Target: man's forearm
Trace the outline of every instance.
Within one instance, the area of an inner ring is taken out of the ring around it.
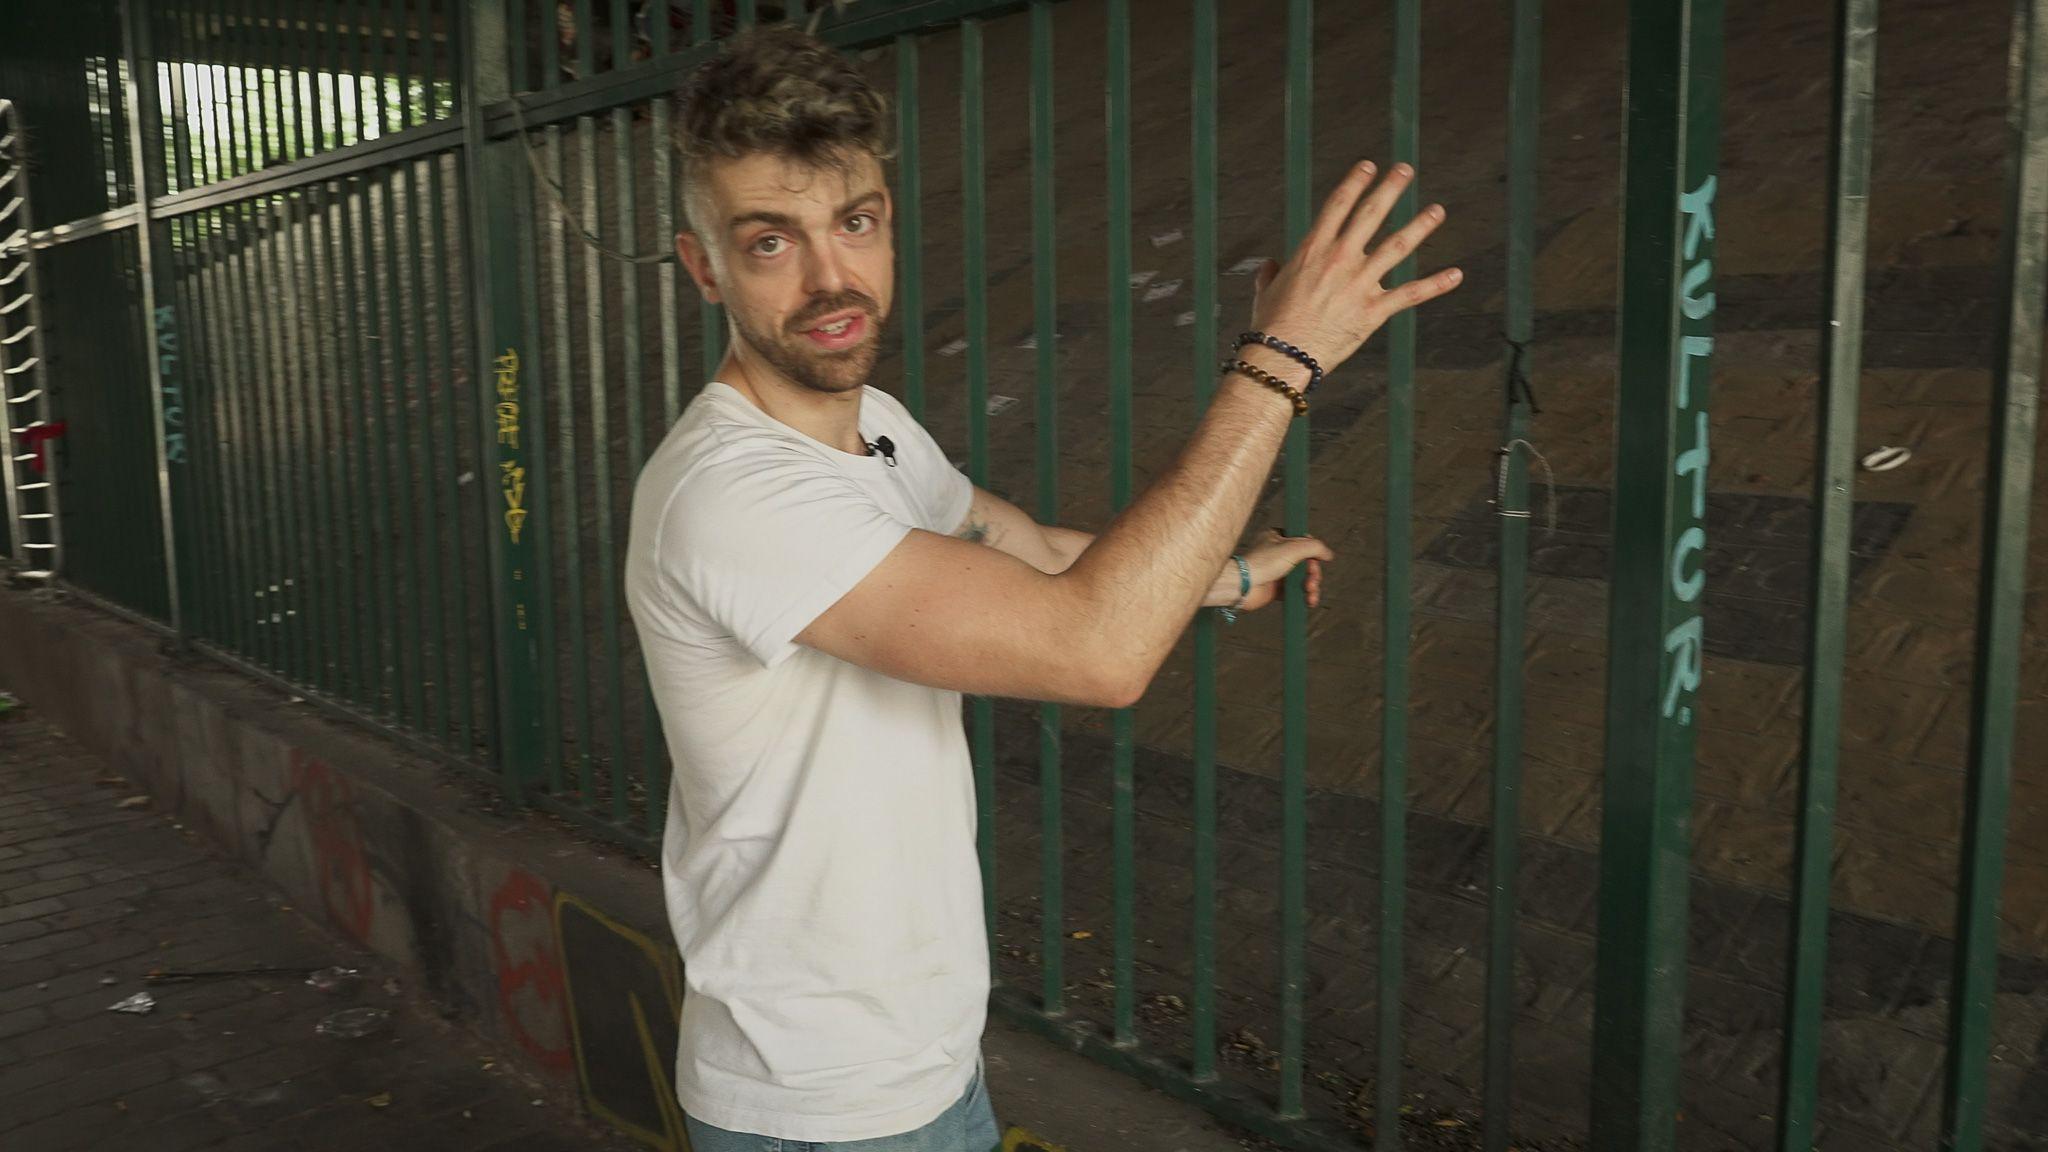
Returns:
[[[1142,682],[1150,679],[1193,613],[1210,594],[1263,489],[1294,413],[1290,402],[1275,391],[1235,374],[1224,377],[1201,425],[1167,470],[1087,548],[1065,575],[1080,584],[1094,624],[1106,643],[1104,658],[1125,662],[1130,675]],[[1244,358],[1301,386],[1307,376],[1291,360],[1262,348],[1247,348]]]

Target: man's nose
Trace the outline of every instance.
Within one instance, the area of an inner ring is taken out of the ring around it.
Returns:
[[[805,289],[814,296],[835,294],[843,290],[846,284],[845,270],[839,253],[832,244],[810,246],[806,251],[805,270]]]

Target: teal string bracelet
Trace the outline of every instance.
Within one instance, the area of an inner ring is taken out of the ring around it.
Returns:
[[[1237,600],[1233,604],[1217,609],[1226,624],[1235,624],[1237,611],[1241,608],[1248,596],[1252,585],[1250,569],[1248,563],[1242,555],[1233,555],[1231,558],[1238,567],[1240,579],[1240,587]]]

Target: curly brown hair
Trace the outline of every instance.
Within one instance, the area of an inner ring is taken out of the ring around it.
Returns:
[[[682,109],[675,132],[675,145],[681,156],[686,209],[694,205],[693,192],[710,160],[773,153],[808,165],[841,168],[861,154],[889,158],[888,103],[846,56],[793,23],[777,22],[757,25],[734,36],[719,54],[698,67],[681,88]]]

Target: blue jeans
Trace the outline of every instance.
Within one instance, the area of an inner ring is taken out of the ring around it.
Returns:
[[[1001,1135],[980,1068],[962,1096],[939,1117],[915,1131],[887,1137],[846,1142],[809,1142],[728,1131],[685,1117],[691,1152],[996,1152],[1001,1143]]]

